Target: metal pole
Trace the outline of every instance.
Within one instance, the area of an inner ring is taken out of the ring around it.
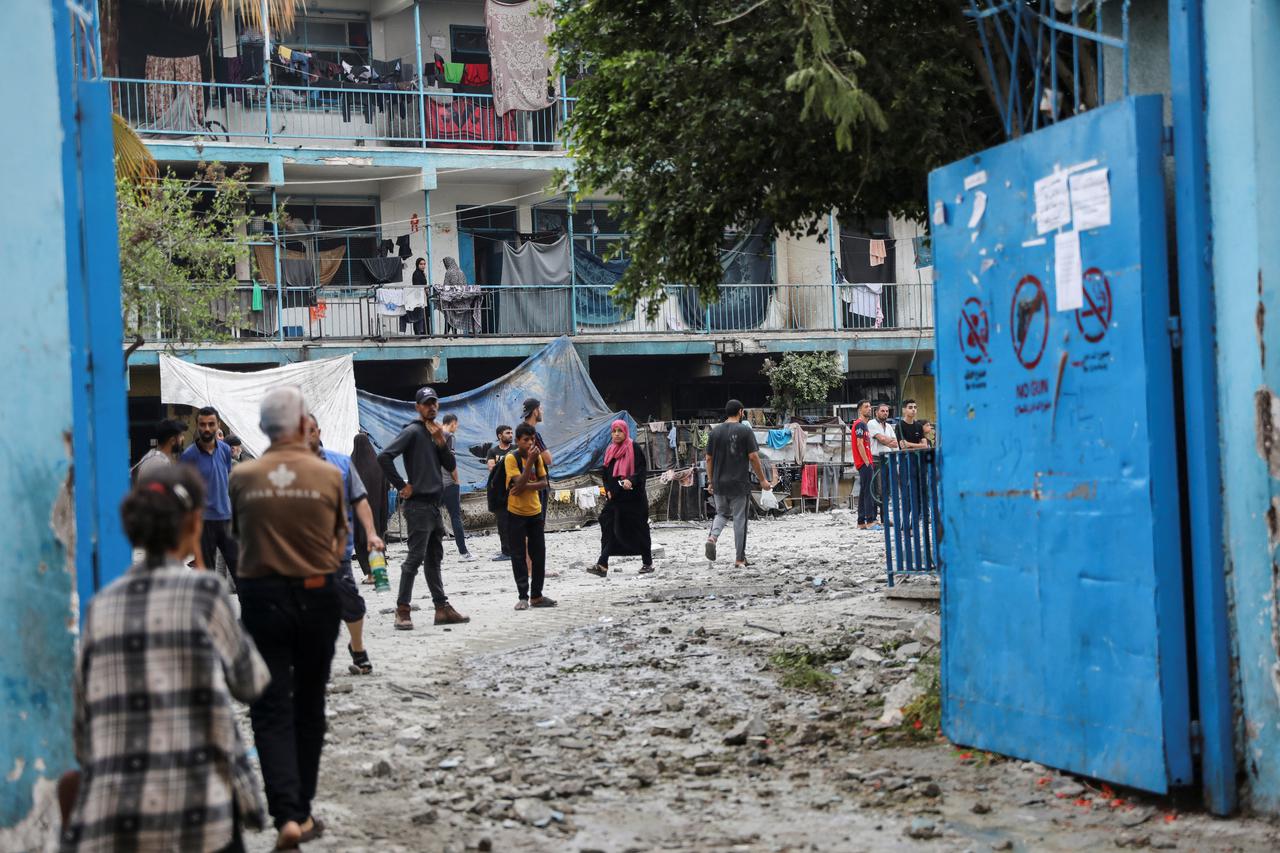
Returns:
[[[426,274],[429,294],[433,267],[432,248],[432,230],[430,206],[430,190],[423,190],[424,204],[423,224],[426,244],[425,257],[427,264]],[[427,302],[427,331],[429,335],[434,334],[433,327],[433,314],[429,296]],[[415,13],[417,8],[415,4]]]
[[[567,194],[567,227],[570,279],[570,300],[571,334],[577,335],[578,329],[576,294],[576,264],[574,260],[574,228],[573,224],[574,208],[574,199],[572,191]]]
[[[1215,413],[1219,399],[1216,376],[1215,299],[1209,248],[1212,238],[1208,193],[1207,143],[1205,117],[1205,72],[1203,6],[1201,0],[1169,0],[1168,8],[1175,177],[1177,275],[1182,331],[1183,413]],[[1229,634],[1224,561],[1220,426],[1212,414],[1208,430],[1199,414],[1185,428],[1187,481],[1186,486],[1195,628],[1194,632],[1198,698],[1202,740],[1201,761],[1205,803],[1214,814],[1229,815],[1237,806],[1233,734],[1234,730],[1231,679],[1231,643]]]
[[[835,246],[836,240],[836,225],[833,211],[828,218],[828,236],[831,285],[831,298],[833,313],[833,331],[839,331],[841,325],[840,321],[838,287],[837,259]]]
[[[277,294],[277,315],[278,339],[284,341],[283,303],[284,299],[282,269],[280,253],[279,230],[279,221],[277,205],[277,190],[273,185],[271,193],[274,266]]]
[[[425,75],[425,69],[423,61],[421,38],[420,1],[415,0],[413,10],[417,69],[419,112],[420,141],[425,149],[426,145],[426,125],[424,79]],[[428,266],[428,275],[431,270]],[[430,233],[428,229],[428,241]]]
[[[267,0],[262,0],[260,10],[264,40],[263,53],[263,66],[264,84],[266,88],[265,108],[266,136],[268,144],[273,142],[272,115],[271,74],[270,68],[271,62],[271,38]],[[277,248],[277,267],[279,266]],[[274,205],[274,188],[273,190],[273,207]]]

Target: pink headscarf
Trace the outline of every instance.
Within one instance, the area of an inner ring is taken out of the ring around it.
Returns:
[[[635,458],[634,443],[630,438],[629,427],[626,421],[620,419],[612,422],[610,430],[620,428],[624,431],[624,440],[620,443],[611,441],[606,451],[604,463],[606,467],[612,462],[616,462],[613,471],[613,477],[621,479],[633,477],[635,470]]]

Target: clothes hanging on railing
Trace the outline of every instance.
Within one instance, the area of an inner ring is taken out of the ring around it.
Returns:
[[[767,431],[766,444],[767,446],[774,449],[780,449],[790,444],[793,439],[793,433],[788,429],[771,429]]]
[[[863,317],[874,319],[877,328],[882,325],[884,317],[881,304],[884,285],[876,282],[845,285],[840,287],[842,301],[849,306],[850,311],[854,314]]]
[[[378,288],[375,292],[375,308],[378,315],[398,317],[405,314],[404,295],[404,288]]]
[[[361,259],[363,265],[372,282],[377,283],[389,283],[402,281],[403,261],[400,257],[366,258]]]
[[[492,149],[495,142],[517,142],[519,138],[515,113],[499,116],[488,101],[467,97],[429,95],[426,102],[427,116],[427,135],[433,145],[443,145],[481,149]]]
[[[396,238],[396,243],[399,258],[403,260],[410,258],[413,254],[410,243],[410,237],[407,233]]]
[[[342,266],[346,251],[346,245],[341,245],[329,249],[321,250],[317,253],[318,261],[318,281],[321,286],[330,284]]]
[[[288,264],[301,261],[309,266],[310,262],[305,252],[296,250],[287,250],[281,259],[285,282],[289,286],[314,286],[317,282],[321,285],[329,284],[341,268],[346,250],[346,246],[339,246],[317,252],[316,274],[308,276],[309,284],[294,285],[294,281],[301,281],[299,269],[295,267],[292,281],[288,269]],[[275,261],[273,247],[268,245],[258,245],[253,247],[253,253],[259,279],[270,285],[276,285]]]
[[[495,108],[500,116],[512,110],[541,110],[554,103],[550,91],[558,91],[558,81],[555,74],[555,58],[547,43],[553,24],[552,17],[538,14],[539,0],[510,4],[488,0],[485,7],[486,29],[491,61],[492,84]]]
[[[803,498],[818,498],[818,466],[814,464],[807,464],[803,466],[801,478],[801,488],[800,493]]]
[[[505,334],[531,335],[546,334],[563,334],[570,331],[569,246],[567,234],[549,244],[527,242],[517,249],[508,243],[503,243],[502,286],[511,289],[502,291],[496,309],[498,316],[498,331]]]

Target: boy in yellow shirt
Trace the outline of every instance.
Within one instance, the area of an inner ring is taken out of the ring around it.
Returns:
[[[556,601],[542,594],[545,577],[545,518],[539,493],[547,487],[547,470],[536,444],[536,429],[527,423],[521,423],[515,430],[515,447],[503,460],[508,488],[508,545],[512,559],[512,567],[519,595],[516,610],[557,606]],[[526,548],[531,565],[525,561]]]

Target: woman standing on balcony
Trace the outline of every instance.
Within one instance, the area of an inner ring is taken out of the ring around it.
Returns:
[[[415,269],[412,275],[412,286],[421,290],[416,292],[421,293],[420,306],[407,310],[401,321],[402,330],[411,323],[415,335],[421,336],[426,334],[426,314],[427,308],[422,306],[427,304],[428,282],[426,272],[426,258],[418,257],[415,263]]]
[[[613,421],[611,431],[612,441],[606,452],[603,473],[608,499],[599,519],[601,534],[601,554],[596,565],[588,569],[589,573],[601,577],[607,577],[609,557],[614,556],[639,555],[642,559],[641,574],[653,573],[646,487],[647,461],[642,449],[630,438],[628,422],[620,419]]]

